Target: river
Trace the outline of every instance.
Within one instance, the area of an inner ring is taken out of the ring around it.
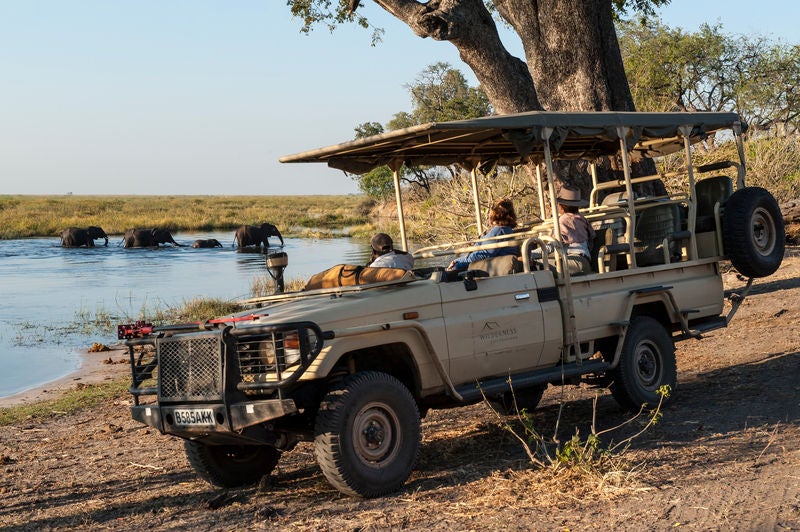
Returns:
[[[81,352],[95,342],[108,344],[117,341],[114,333],[100,331],[90,323],[110,316],[114,324],[138,318],[143,308],[150,311],[167,306],[174,307],[196,297],[235,299],[249,296],[254,279],[266,276],[265,256],[257,253],[240,253],[231,247],[233,232],[199,233],[177,233],[174,239],[187,247],[161,247],[157,249],[126,249],[118,246],[121,237],[113,236],[106,247],[64,249],[57,238],[0,240],[0,381],[0,397],[6,397],[62,377],[78,369],[81,363]],[[318,239],[286,238],[283,250],[290,257],[284,278],[306,277],[337,263],[366,263],[369,255],[369,243],[348,238]],[[217,238],[225,248],[195,249],[188,246],[197,238]]]

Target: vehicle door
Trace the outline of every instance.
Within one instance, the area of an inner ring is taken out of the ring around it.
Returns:
[[[444,320],[449,353],[448,370],[452,381],[455,385],[475,380],[480,377],[505,375],[537,367],[546,340],[545,321],[533,273],[520,273],[503,276],[476,278],[470,287],[470,281],[456,281],[440,283]],[[560,316],[556,310],[557,321],[555,325],[560,336]],[[550,272],[536,272],[545,275],[552,279]]]

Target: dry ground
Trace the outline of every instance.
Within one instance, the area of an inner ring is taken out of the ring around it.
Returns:
[[[127,413],[128,396],[109,400],[101,406],[67,416],[55,413],[50,420],[0,427],[0,526],[17,529],[210,530],[280,529],[351,530],[397,529],[652,530],[679,528],[711,530],[800,530],[800,257],[794,247],[778,273],[758,283],[729,328],[712,333],[704,340],[678,344],[679,387],[660,424],[638,439],[628,451],[616,457],[616,466],[595,475],[575,469],[532,468],[521,446],[485,405],[432,413],[424,420],[422,449],[416,470],[401,493],[371,501],[344,497],[328,485],[315,462],[311,445],[303,444],[283,457],[276,471],[258,486],[221,492],[196,479],[184,457],[181,442],[134,423]],[[559,435],[568,439],[577,426],[585,435],[592,417],[592,398],[599,393],[597,412],[599,428],[614,426],[625,418],[607,392],[584,387],[550,388],[534,418],[541,430],[552,435],[562,394],[566,401]],[[742,285],[733,272],[726,274],[726,286],[736,289]],[[617,440],[637,430],[632,427],[614,433]]]

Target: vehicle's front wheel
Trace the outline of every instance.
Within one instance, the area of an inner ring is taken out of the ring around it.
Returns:
[[[274,469],[280,458],[281,452],[274,447],[267,445],[207,445],[199,442],[186,440],[184,444],[186,454],[190,464],[198,475],[208,482],[218,487],[229,488],[242,486],[255,483]]]
[[[661,397],[657,390],[664,385],[669,385],[674,391],[677,381],[677,375],[674,343],[670,335],[661,323],[654,319],[646,316],[637,316],[632,318],[623,345],[618,366],[611,373],[612,383],[610,387],[613,396],[622,407],[631,410],[639,410],[643,404],[652,406],[657,405]]]
[[[758,187],[746,187],[736,191],[726,202],[723,224],[723,242],[725,253],[735,268],[745,277],[762,277],[769,276],[777,270],[783,259],[785,244],[785,231],[781,211],[774,197],[765,189]]]
[[[420,447],[421,427],[417,405],[409,390],[397,379],[387,374],[372,371],[357,373],[346,378],[327,393],[320,406],[315,423],[315,452],[319,465],[330,483],[345,494],[366,497],[376,497],[399,490],[412,471]]]

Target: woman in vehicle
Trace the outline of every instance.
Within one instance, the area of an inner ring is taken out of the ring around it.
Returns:
[[[494,237],[510,234],[512,233],[517,224],[517,218],[512,201],[507,198],[503,198],[494,203],[490,210],[489,217],[492,227],[482,235],[481,240],[485,240]],[[494,248],[477,250],[470,253],[467,256],[455,259],[449,264],[447,270],[465,270],[471,262],[489,258],[507,255],[519,255],[520,251],[518,246],[506,246]],[[497,240],[490,240],[490,242],[497,242]]]

